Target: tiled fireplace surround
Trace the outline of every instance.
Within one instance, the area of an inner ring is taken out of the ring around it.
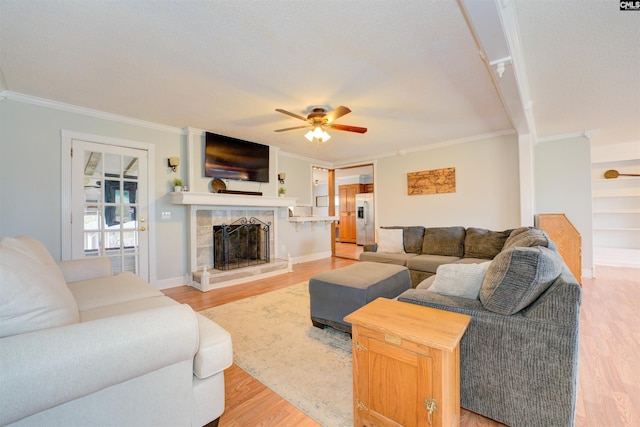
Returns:
[[[189,239],[188,276],[187,283],[202,291],[208,291],[213,289],[284,273],[292,269],[291,260],[281,259],[276,259],[278,217],[280,210],[295,205],[296,199],[290,198],[262,196],[251,196],[205,193],[183,192],[171,194],[173,204],[189,206]],[[269,247],[271,256],[270,262],[253,266],[223,271],[213,269],[213,225],[230,224],[243,216],[249,220],[252,216],[265,223],[271,223]]]
[[[278,259],[274,257],[276,244],[275,244],[278,208],[258,207],[234,207],[192,206],[192,219],[195,223],[195,243],[192,243],[191,249],[194,253],[191,258],[197,267],[192,270],[192,286],[202,291],[206,291],[272,275],[285,273],[291,269],[290,260]],[[213,268],[213,225],[230,224],[243,217],[248,219],[255,218],[265,223],[270,224],[269,245],[271,257],[270,262],[246,267],[222,271]]]
[[[275,253],[274,234],[273,229],[275,225],[273,209],[240,208],[236,209],[223,209],[212,207],[199,206],[196,210],[196,246],[197,272],[206,269],[211,269],[213,266],[213,226],[217,226],[226,224],[230,224],[243,217],[249,219],[253,217],[267,224],[271,224],[271,229],[269,245],[271,255]]]

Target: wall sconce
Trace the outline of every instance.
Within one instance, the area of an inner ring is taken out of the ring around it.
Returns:
[[[286,173],[278,173],[278,179],[280,184],[284,184],[285,183]]]
[[[169,157],[168,160],[168,166],[173,170],[171,171],[176,172],[179,165],[180,164],[179,157]]]

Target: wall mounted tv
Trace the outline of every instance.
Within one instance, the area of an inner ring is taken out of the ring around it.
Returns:
[[[212,133],[206,132],[205,145],[205,177],[260,182],[269,182],[269,146]]]

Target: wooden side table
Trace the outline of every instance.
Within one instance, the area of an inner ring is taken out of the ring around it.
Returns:
[[[406,427],[421,426],[458,426],[460,421],[460,367],[459,342],[471,320],[471,316],[383,298],[379,298],[345,317],[352,325],[353,376],[354,390],[354,426],[402,426]]]

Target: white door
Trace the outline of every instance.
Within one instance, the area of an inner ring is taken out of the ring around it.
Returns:
[[[72,188],[71,192],[72,232],[71,252],[73,259],[98,256],[110,257],[113,273],[130,271],[149,281],[149,249],[148,216],[148,151],[107,144],[95,143],[73,139],[72,144]]]

